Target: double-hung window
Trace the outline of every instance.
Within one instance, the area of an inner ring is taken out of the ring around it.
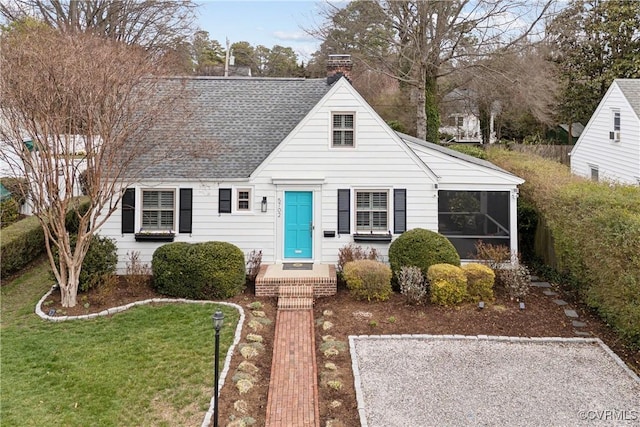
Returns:
[[[332,116],[332,147],[354,147],[354,114],[350,113],[334,113]]]
[[[175,205],[175,194],[173,190],[142,190],[142,228],[149,230],[174,230]]]
[[[356,232],[387,232],[389,228],[388,225],[388,191],[356,191]]]

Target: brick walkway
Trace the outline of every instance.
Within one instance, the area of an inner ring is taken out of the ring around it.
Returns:
[[[279,310],[277,314],[272,366],[267,405],[266,427],[295,427],[310,426],[319,427],[318,393],[317,382],[317,370],[315,358],[315,346],[313,316],[313,310],[299,310],[293,311]]]

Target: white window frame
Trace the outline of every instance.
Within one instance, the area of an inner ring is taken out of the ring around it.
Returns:
[[[590,172],[590,179],[595,182],[599,182],[599,167],[596,165],[589,164]]]
[[[610,140],[616,142],[620,142],[621,130],[621,113],[620,109],[614,108],[611,111],[611,127],[612,131],[610,134]],[[616,123],[617,120],[617,125]]]
[[[354,189],[354,228],[356,233],[366,233],[381,234],[379,233],[387,234],[391,228],[391,223],[390,206],[391,208],[390,191],[387,189]],[[373,224],[374,221],[373,212],[381,212],[384,210],[374,208],[371,201],[369,208],[358,208],[358,195],[363,193],[371,194],[370,198],[375,193],[381,193],[385,195],[386,199],[386,208],[384,211],[386,214],[386,222],[385,226],[374,227]],[[368,212],[372,215],[369,216],[369,226],[359,226],[358,215],[359,212]]]
[[[145,188],[141,190],[141,201],[140,218],[141,230],[166,231],[174,231],[176,222],[176,193],[175,189],[159,188],[160,189]],[[145,193],[162,193],[164,192],[168,192],[172,194],[172,208],[163,208],[160,202],[162,198],[158,197],[158,207],[145,208]],[[162,226],[161,224],[160,215],[158,218],[158,223],[155,225],[145,225],[145,211],[163,212],[172,211],[172,223],[170,227]]]
[[[241,213],[252,212],[253,206],[253,193],[252,188],[242,187],[240,188],[236,188],[234,192],[235,197],[234,200],[234,210]],[[241,193],[246,193],[244,192],[248,193],[247,198],[240,198]],[[247,207],[245,208],[240,206],[241,202],[247,202]]]
[[[331,117],[331,130],[330,135],[331,147],[340,149],[343,148],[354,148],[356,144],[356,116],[355,112],[347,111],[342,112],[332,112]],[[334,123],[334,118],[337,116],[352,116],[352,127],[348,127],[344,126],[336,127]],[[352,143],[350,144],[341,143],[345,140],[344,136],[347,132],[351,132],[352,136]],[[339,144],[336,144],[336,140],[334,136],[334,132],[342,132],[342,137]]]

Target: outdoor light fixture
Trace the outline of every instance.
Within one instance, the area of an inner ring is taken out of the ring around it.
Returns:
[[[525,308],[525,304],[524,302],[520,302],[519,305],[520,310],[524,310]]]
[[[480,301],[478,305],[479,310],[480,309],[484,309],[485,305],[486,304],[482,301]]]
[[[221,329],[223,325],[224,315],[221,311],[216,311],[212,317],[213,324],[215,331],[215,344],[214,377],[214,412],[213,416],[214,420],[213,426],[218,427],[218,405],[219,389],[218,391],[219,383],[219,334]]]
[[[263,196],[261,204],[261,212],[265,213],[266,211],[267,213],[267,197],[265,196]]]

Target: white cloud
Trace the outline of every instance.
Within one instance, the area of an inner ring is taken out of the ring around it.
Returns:
[[[291,32],[283,31],[274,31],[272,34],[274,38],[285,41],[306,42],[312,41],[316,41],[315,38],[306,33],[302,31],[295,31]]]

